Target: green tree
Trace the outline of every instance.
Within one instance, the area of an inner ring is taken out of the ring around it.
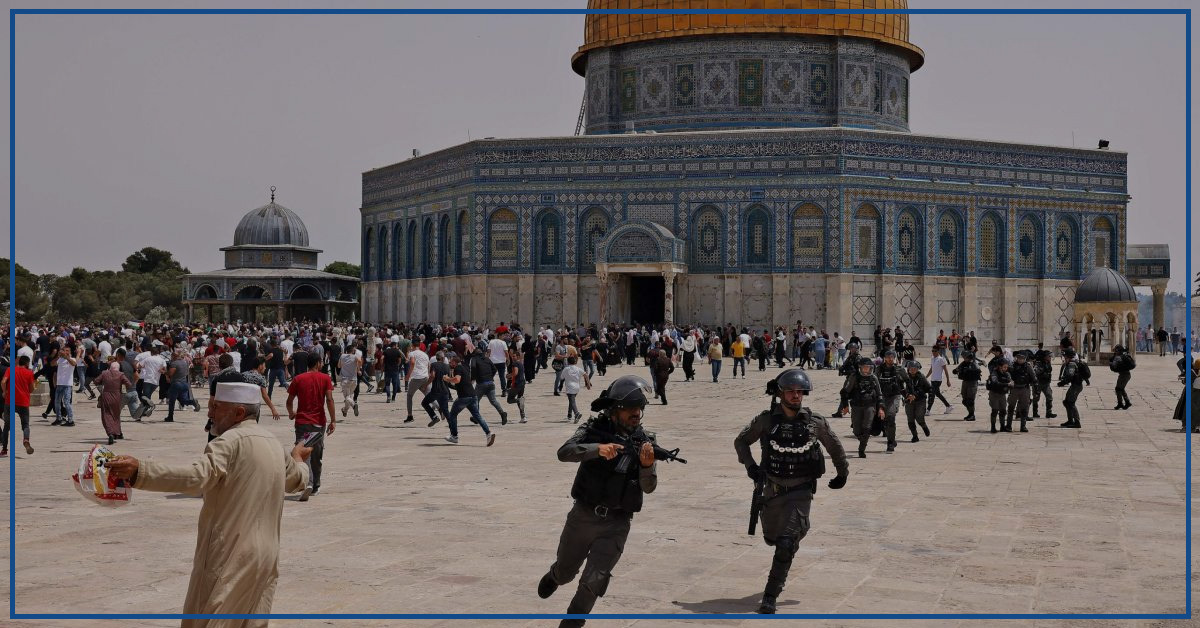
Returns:
[[[171,252],[151,247],[146,247],[129,256],[122,265],[122,270],[129,273],[159,273],[172,271],[183,274],[188,272],[186,268],[182,267],[173,257]]]
[[[16,263],[15,301],[14,306],[17,312],[17,319],[21,321],[42,320],[49,311],[51,302],[43,287],[42,278],[32,273],[20,265]],[[10,301],[8,276],[10,272],[10,261],[5,258],[0,258],[0,272],[3,276],[0,294],[6,303]],[[7,319],[7,307],[2,315]]]
[[[361,266],[347,262],[341,261],[335,261],[330,263],[324,268],[324,272],[357,278],[361,278]]]

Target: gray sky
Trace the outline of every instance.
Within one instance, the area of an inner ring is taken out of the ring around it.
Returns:
[[[278,186],[277,200],[303,217],[323,261],[359,261],[360,172],[405,159],[413,147],[428,152],[483,136],[512,137],[572,134],[584,81],[570,70],[569,58],[582,41],[583,16],[26,16],[17,17],[17,261],[35,273],[65,273],[75,266],[116,269],[130,252],[150,245],[170,250],[194,272],[218,269],[239,217],[269,200],[269,185]],[[1174,255],[1172,289],[1184,290],[1185,34],[1183,16],[968,16],[916,15],[911,17],[911,40],[926,51],[926,64],[911,78],[911,129],[917,133],[1071,146],[1092,147],[1100,137],[1129,154],[1129,243],[1168,242]],[[1044,8],[1038,0],[910,1],[910,8]],[[355,7],[495,7],[498,2],[358,2]],[[1138,3],[1094,0],[1057,3],[1062,8],[1138,8]],[[280,3],[263,0],[256,7],[316,8],[336,5],[318,2]],[[558,0],[525,0],[524,9],[569,6]],[[131,3],[125,7],[196,7],[192,2]],[[83,2],[38,2],[37,6],[84,7]],[[1188,7],[1183,0],[1164,0],[1158,8]],[[206,3],[207,8],[236,7],[240,3]]]

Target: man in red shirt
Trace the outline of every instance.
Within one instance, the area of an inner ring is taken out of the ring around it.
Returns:
[[[335,428],[335,418],[332,379],[321,371],[321,359],[314,355],[308,366],[308,371],[293,378],[288,387],[288,395],[286,403],[289,418],[294,421],[296,437],[298,444],[314,432],[318,434],[305,446],[313,448],[308,463],[311,470],[312,486],[305,488],[300,497],[300,501],[307,501],[310,495],[315,495],[319,492],[325,434],[331,435]],[[298,410],[295,406],[299,398]]]
[[[23,444],[27,454],[33,454],[34,450],[30,443],[29,408],[32,393],[35,381],[34,375],[30,368],[30,357],[21,355],[18,359],[18,366],[15,370],[11,367],[7,369],[0,384],[0,390],[6,391],[7,395],[3,398],[4,408],[3,414],[4,418],[3,428],[0,432],[3,443],[0,447],[0,458],[8,455],[9,432],[11,428],[12,419],[8,412],[8,402],[10,398],[15,400],[16,412],[20,418],[23,435]]]

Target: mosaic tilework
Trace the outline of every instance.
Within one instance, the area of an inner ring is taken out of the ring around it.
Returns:
[[[937,247],[939,267],[944,270],[959,270],[960,257],[960,242],[959,234],[960,230],[958,221],[953,212],[947,211],[942,213],[936,241]]]
[[[1039,235],[1032,219],[1028,217],[1021,220],[1018,232],[1017,250],[1018,254],[1017,261],[1017,266],[1020,271],[1030,273],[1038,272],[1040,265],[1039,261],[1041,248]]]
[[[489,227],[490,235],[490,265],[493,270],[515,270],[517,262],[518,221],[515,213],[507,209],[500,209],[492,214]]]
[[[436,268],[436,258],[437,248],[436,233],[433,220],[428,218],[424,221],[421,235],[423,247],[421,274],[422,277],[429,277],[433,276],[433,272]]]
[[[544,210],[538,220],[537,245],[537,263],[540,268],[552,268],[560,266],[562,262],[561,252],[562,226],[560,217],[552,210]]]
[[[448,215],[443,215],[440,221],[438,231],[439,236],[437,274],[440,276],[448,274],[450,268],[449,263],[450,253],[452,250],[452,237],[453,233],[450,228],[450,219]]]
[[[407,278],[412,278],[416,276],[417,272],[416,264],[417,248],[417,222],[411,219],[407,228],[406,244],[405,249],[405,273]]]
[[[743,106],[763,106],[763,60],[742,60],[738,62],[738,105]]]
[[[391,279],[398,279],[402,277],[406,271],[405,264],[405,250],[402,223],[397,222],[393,225],[392,232],[392,266]]]
[[[854,124],[892,130],[906,130],[907,90],[902,88],[910,69],[904,57],[887,45],[819,37],[796,36],[787,38],[726,36],[693,40],[665,40],[629,44],[604,50],[587,61],[588,134],[623,133],[631,121],[636,128],[669,130],[709,128],[714,125],[752,128],[756,127],[835,126],[839,108],[855,110]],[[845,84],[850,92],[839,95],[837,86]],[[605,89],[592,85],[603,81]]]
[[[643,220],[656,223],[661,225],[674,233],[675,231],[674,218],[674,206],[671,204],[630,204],[626,206],[626,218],[632,220]]]
[[[920,268],[922,236],[920,221],[914,210],[904,210],[899,215],[896,238],[896,246],[897,256],[896,267],[905,270],[916,270]]]
[[[1001,229],[995,214],[987,214],[980,222],[980,233],[978,241],[977,269],[981,272],[996,272],[1001,268],[1000,255],[1003,250],[1003,244],[1001,240]]]
[[[770,264],[770,247],[769,243],[770,229],[770,216],[764,207],[757,205],[747,213],[745,230],[746,264],[759,266]]]
[[[877,268],[879,264],[879,245],[878,241],[880,217],[878,210],[873,205],[865,204],[856,210],[853,225],[853,244],[854,266],[866,268]]]
[[[696,217],[694,222],[695,228],[690,244],[691,254],[691,265],[698,270],[721,268],[722,241],[724,239],[721,216],[715,208],[709,208],[701,211]]]
[[[1055,232],[1054,241],[1052,250],[1054,257],[1056,272],[1063,274],[1071,274],[1074,270],[1074,263],[1076,251],[1073,225],[1065,219],[1058,221]]]
[[[1076,286],[1056,286],[1054,290],[1055,308],[1055,331],[1066,330],[1071,330],[1073,326],[1073,306],[1077,288]]]
[[[612,242],[609,246],[607,253],[607,261],[611,263],[616,262],[658,261],[658,246],[650,234],[642,231],[631,231],[624,236]]]
[[[824,266],[824,226],[825,216],[823,211],[817,206],[810,203],[798,207],[793,214],[792,221],[792,232],[793,236],[792,245],[792,265],[797,268],[815,269]]]
[[[601,208],[592,208],[586,213],[582,225],[580,261],[581,259],[581,271],[590,271],[595,269],[595,246],[605,235],[609,229],[609,220]]]
[[[1087,267],[1111,267],[1112,257],[1113,227],[1111,222],[1106,217],[1099,217],[1092,223],[1092,261]]]

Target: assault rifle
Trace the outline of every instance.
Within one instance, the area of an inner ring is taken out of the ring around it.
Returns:
[[[590,426],[584,426],[589,435],[599,438],[608,439],[604,442],[610,442],[622,445],[625,451],[637,457],[644,443],[651,443],[654,451],[655,460],[676,461],[686,465],[686,460],[678,456],[680,449],[667,450],[650,440],[642,430],[638,429],[629,437],[624,437],[597,429]]]
[[[755,535],[758,521],[759,520],[762,501],[762,495],[764,487],[764,481],[760,479],[754,481],[754,491],[752,500],[749,524],[747,534],[751,536]]]

